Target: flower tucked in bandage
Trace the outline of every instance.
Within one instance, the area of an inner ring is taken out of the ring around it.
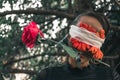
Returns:
[[[71,35],[70,42],[71,42],[73,47],[80,51],[87,52],[91,52],[92,53],[94,58],[97,59],[102,59],[103,55],[102,50],[101,52],[100,48],[102,45],[104,41],[105,35],[105,34],[104,30],[102,30],[99,32],[95,31],[97,30],[95,29],[89,25],[88,25],[84,23],[80,23],[80,26],[79,27],[74,25],[71,25],[70,32],[69,31],[70,37]]]

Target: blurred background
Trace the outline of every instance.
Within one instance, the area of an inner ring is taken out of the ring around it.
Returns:
[[[32,49],[26,48],[24,44],[22,43],[21,38],[22,32],[24,27],[31,21],[35,21],[39,26],[39,27],[43,32],[46,38],[54,40],[58,42],[68,33],[69,26],[76,16],[80,14],[81,12],[89,10],[102,13],[103,14],[109,19],[111,27],[109,34],[103,49],[105,57],[102,59],[107,63],[111,65],[111,67],[112,67],[120,73],[120,21],[120,0],[0,0],[0,80],[35,80],[36,76],[36,75],[40,70],[50,66],[53,66],[62,64],[66,59],[66,55],[67,55],[66,51],[64,51],[62,47],[58,46],[54,43],[46,41],[39,43]],[[67,44],[67,40],[64,40],[64,43]]]

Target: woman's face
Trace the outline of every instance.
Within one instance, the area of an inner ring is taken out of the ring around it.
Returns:
[[[80,17],[79,21],[80,19],[79,23],[76,24],[76,26],[80,26],[78,25],[82,22],[83,23],[85,23],[92,26],[95,30],[96,28],[96,32],[97,30],[98,32],[103,29],[101,24],[96,18],[88,16],[84,16]],[[81,63],[80,61],[80,67],[85,67],[89,65],[89,60],[86,56],[82,55],[78,55],[80,56]]]

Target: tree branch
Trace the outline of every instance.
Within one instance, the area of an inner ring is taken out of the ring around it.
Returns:
[[[39,54],[27,57],[14,60],[10,61],[3,65],[4,67],[13,63],[18,62],[20,61],[29,59],[34,58],[41,56],[45,56],[46,54],[50,56],[64,56],[68,54],[62,53],[56,53],[52,54],[54,53],[49,54],[51,53],[47,54],[49,53],[45,53],[43,54]]]
[[[5,73],[3,74],[12,73],[23,73],[31,75],[37,74],[37,71],[27,70],[14,69],[2,69],[4,70],[0,70],[0,73]]]
[[[39,10],[32,8],[24,10],[15,10],[2,12],[1,11],[0,16],[5,16],[11,14],[30,14],[43,15],[55,15],[60,17],[64,17],[72,19],[76,18],[75,17],[73,14],[69,14],[65,12],[54,10]]]

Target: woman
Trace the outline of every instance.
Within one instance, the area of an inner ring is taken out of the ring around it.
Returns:
[[[99,14],[92,12],[87,12],[85,13],[79,14],[81,15],[77,17],[71,26],[69,32],[70,37],[69,40],[70,46],[78,51],[78,55],[77,59],[70,56],[69,55],[68,62],[68,63],[64,65],[62,65],[58,67],[50,67],[43,70],[38,74],[37,80],[120,80],[120,78],[119,74],[118,74],[109,67],[103,64],[97,63],[92,61],[95,60],[102,60],[103,56],[103,52],[101,51],[101,47],[104,42],[105,38],[106,34],[107,35],[109,28],[109,24],[106,18],[100,14]]]

